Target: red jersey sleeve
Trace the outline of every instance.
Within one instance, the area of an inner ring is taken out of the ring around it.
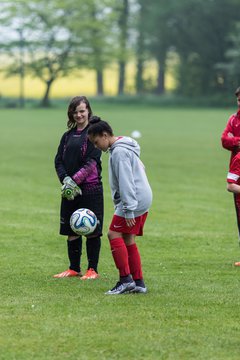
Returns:
[[[226,127],[223,132],[221,138],[222,146],[227,149],[231,151],[232,151],[238,147],[238,144],[240,140],[240,136],[237,136],[236,131],[233,125],[233,122],[235,118],[235,114],[231,116],[228,121]],[[230,133],[234,136],[229,136],[229,134]]]

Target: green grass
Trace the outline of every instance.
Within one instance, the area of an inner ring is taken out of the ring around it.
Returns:
[[[1,200],[0,205],[1,230],[0,235],[1,247],[0,360],[49,359],[53,360],[130,359],[173,359],[232,360],[239,359],[239,340],[240,270],[233,267],[233,262],[240,259],[235,216],[232,197],[226,190],[225,180],[228,167],[229,153],[221,148],[220,141],[221,133],[232,110],[206,109],[168,109],[114,105],[93,104],[94,111],[112,124],[116,135],[128,135],[137,128],[143,135],[139,141],[142,149],[142,156],[154,194],[154,201],[146,224],[144,237],[138,239],[146,282],[150,292],[146,295],[108,297],[103,293],[113,286],[118,276],[113,263],[106,234],[113,210],[107,178],[107,154],[103,154],[103,177],[105,188],[105,220],[99,269],[101,274],[101,280],[93,282],[84,282],[77,279],[52,279],[53,274],[67,268],[66,239],[58,235],[60,192],[53,162],[60,137],[65,129],[66,113],[61,110],[1,110],[0,145]],[[86,265],[85,249],[83,255],[83,269]]]

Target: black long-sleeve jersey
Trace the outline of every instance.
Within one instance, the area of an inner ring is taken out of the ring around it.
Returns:
[[[88,126],[81,131],[79,131],[75,128],[64,133],[61,139],[55,159],[55,168],[60,182],[62,182],[65,176],[70,176],[80,187],[83,193],[98,193],[103,191],[102,186],[101,173],[102,169],[101,164],[101,151],[95,148],[93,144],[88,140],[87,133]]]

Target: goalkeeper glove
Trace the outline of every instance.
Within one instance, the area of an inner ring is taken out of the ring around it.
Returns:
[[[71,178],[72,177],[66,176],[63,181],[63,185],[61,191],[62,197],[67,199],[68,200],[74,200],[74,199],[77,195],[81,195],[82,194],[81,190],[77,185]]]

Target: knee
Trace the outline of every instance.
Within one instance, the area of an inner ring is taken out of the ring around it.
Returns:
[[[79,236],[68,236],[67,240],[69,241],[73,241],[79,238],[81,238],[81,236],[77,235]]]
[[[124,241],[127,247],[128,246],[135,244],[135,239],[133,238],[126,238],[128,239],[124,239]]]
[[[111,230],[109,230],[107,234],[109,241],[113,240],[115,238],[120,236],[115,234],[117,233]]]
[[[131,234],[124,234],[123,236],[125,244],[127,245],[125,246],[129,246],[135,244],[135,235]]]

